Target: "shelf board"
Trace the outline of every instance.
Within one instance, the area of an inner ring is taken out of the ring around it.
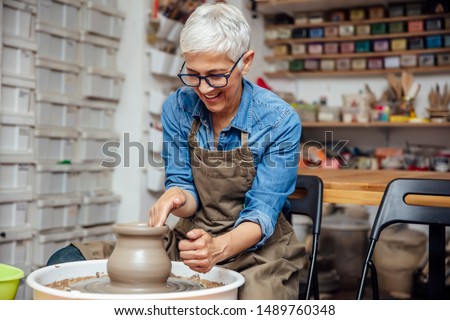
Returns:
[[[302,127],[307,128],[331,128],[329,127],[338,128],[450,128],[450,123],[413,123],[391,122],[379,122],[357,123],[331,122],[302,122]]]
[[[311,38],[292,38],[286,39],[266,40],[265,43],[267,46],[272,47],[276,45],[285,44],[313,43],[334,42],[345,42],[363,40],[375,40],[384,39],[405,38],[420,37],[424,37],[432,35],[443,35],[447,34],[450,35],[450,29],[446,29],[442,30],[417,32],[390,33],[372,35],[362,35],[339,37],[333,37]]]
[[[351,53],[325,54],[310,54],[288,55],[284,55],[264,57],[267,62],[273,62],[286,60],[305,59],[330,59],[353,58],[359,58],[382,57],[391,56],[410,55],[414,55],[430,53],[432,54],[445,53],[450,53],[450,47],[448,48],[431,49],[413,50],[392,51],[380,52]]]
[[[398,68],[394,69],[358,70],[353,70],[319,71],[302,71],[294,72],[286,71],[266,72],[263,74],[269,78],[293,78],[312,77],[335,76],[363,76],[380,75],[384,75],[390,73],[400,73],[404,70],[408,70],[410,72],[415,74],[418,73],[426,74],[427,73],[446,73],[450,72],[450,65],[445,66],[425,67]]]
[[[403,21],[405,22],[419,20],[424,20],[436,18],[445,18],[450,17],[450,13],[439,13],[435,14],[432,14],[413,16],[391,17],[390,19],[389,17],[377,19],[352,20],[338,21],[331,21],[319,23],[293,24],[269,24],[264,27],[267,29],[272,29],[285,28],[289,29],[298,28],[312,28],[333,26],[350,25],[365,25],[377,23],[382,23],[399,22]]]
[[[335,9],[346,7],[361,7],[361,0],[335,0],[331,1],[327,0],[256,0],[257,7],[256,12],[263,14],[272,14],[275,12],[285,12],[291,15],[293,12],[306,11],[319,11]],[[366,6],[383,4],[392,3],[410,2],[412,0],[386,0],[382,1],[378,0],[365,0],[363,5]]]

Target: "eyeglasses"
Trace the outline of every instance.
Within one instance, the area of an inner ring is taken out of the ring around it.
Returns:
[[[182,66],[178,75],[179,79],[181,80],[184,85],[191,87],[196,87],[200,86],[202,78],[206,81],[209,86],[216,88],[221,88],[227,86],[228,80],[238,63],[245,54],[244,52],[235,63],[229,72],[225,74],[211,74],[206,76],[202,76],[195,74],[183,74],[181,73],[186,63],[185,61]]]

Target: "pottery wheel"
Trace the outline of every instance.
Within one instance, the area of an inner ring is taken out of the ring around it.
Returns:
[[[165,286],[138,288],[131,289],[127,288],[120,288],[111,286],[109,277],[105,276],[106,277],[94,278],[80,281],[74,284],[70,288],[74,291],[78,291],[88,293],[102,293],[107,294],[116,293],[120,294],[152,293],[158,293],[181,292],[200,290],[205,289],[201,284],[191,280],[176,278],[169,278]]]

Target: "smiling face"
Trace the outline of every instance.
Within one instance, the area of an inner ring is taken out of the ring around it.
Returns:
[[[229,78],[227,86],[220,88],[216,88],[209,86],[205,80],[201,81],[200,86],[194,88],[195,92],[204,103],[207,109],[214,114],[230,117],[232,118],[238,109],[243,89],[242,84],[242,76],[247,73],[251,65],[253,57],[253,51],[248,51],[242,58],[242,69],[235,67]],[[184,72],[191,74],[196,74],[202,76],[207,76],[213,74],[228,74],[235,62],[231,60],[226,54],[218,54],[202,52],[203,53],[185,53],[184,56],[186,63]]]

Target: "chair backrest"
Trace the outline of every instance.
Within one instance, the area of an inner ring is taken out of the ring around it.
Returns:
[[[389,225],[397,223],[405,223],[429,225],[429,241],[428,245],[429,265],[428,294],[430,299],[443,299],[445,295],[445,227],[450,225],[450,180],[399,178],[391,181],[385,191],[372,227],[370,242],[361,276],[361,280],[357,295],[358,300],[363,297],[364,287],[367,273],[370,268],[372,276],[372,290],[374,299],[379,299],[378,284],[376,268],[372,260],[372,255],[381,232]],[[436,196],[441,198],[430,198],[425,196]]]
[[[296,190],[293,197],[290,198],[290,210],[285,215],[288,221],[292,222],[292,214],[308,215],[312,220],[313,225],[312,232],[314,234],[320,234],[322,214],[323,184],[322,180],[319,177],[311,175],[300,175],[297,177]]]
[[[388,226],[395,223],[407,223],[432,225],[436,224],[443,225],[450,225],[450,208],[430,204],[428,205],[417,205],[409,204],[405,202],[406,197],[410,195],[429,196],[437,196],[450,197],[450,180],[422,179],[399,178],[391,181],[388,185],[384,194],[372,229],[370,238],[378,240],[382,230]]]

